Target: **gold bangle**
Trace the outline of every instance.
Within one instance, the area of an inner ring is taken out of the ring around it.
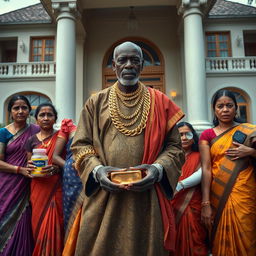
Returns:
[[[87,155],[97,155],[95,150],[94,150],[93,146],[87,146],[79,152],[75,157],[75,169],[78,170],[80,169],[80,166],[82,162]]]
[[[210,205],[210,201],[203,201],[202,203],[201,201],[201,206],[204,207]]]

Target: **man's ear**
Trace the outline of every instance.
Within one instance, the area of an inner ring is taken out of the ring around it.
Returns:
[[[116,69],[116,64],[114,60],[112,60],[112,69],[115,73]]]
[[[142,71],[144,67],[144,60],[143,58],[140,71]]]

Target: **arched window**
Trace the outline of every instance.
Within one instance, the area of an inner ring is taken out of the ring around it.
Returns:
[[[232,88],[229,89],[235,94],[238,106],[238,108],[237,113],[242,122],[250,122],[249,104],[249,100],[247,95],[245,93],[238,89]]]
[[[125,41],[129,41],[133,42],[141,47],[143,53],[144,61],[144,67],[140,77],[140,81],[146,85],[152,87],[161,91],[165,93],[164,72],[164,62],[163,57],[161,53],[157,47],[152,43],[144,39],[138,38],[125,38],[113,44],[106,53],[104,57],[102,71],[103,69],[103,84],[102,89],[112,85],[117,80],[115,74],[112,69],[112,63],[113,51],[116,46],[121,43]]]
[[[27,97],[31,105],[32,111],[31,109],[30,116],[28,119],[28,123],[34,123],[36,122],[34,116],[35,110],[39,104],[43,103],[47,103],[50,102],[51,104],[51,100],[45,95],[39,93],[33,92],[21,92],[15,94],[19,94],[23,95]],[[6,121],[7,124],[11,122],[7,109],[7,107],[9,100],[13,95],[11,95],[6,101]]]

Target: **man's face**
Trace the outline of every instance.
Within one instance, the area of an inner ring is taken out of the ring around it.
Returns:
[[[141,56],[139,52],[134,46],[130,45],[124,45],[120,47],[116,53],[115,57],[113,61],[113,69],[115,72],[118,80],[121,85],[126,86],[133,86],[137,84],[139,79],[139,76],[143,66],[143,61]]]

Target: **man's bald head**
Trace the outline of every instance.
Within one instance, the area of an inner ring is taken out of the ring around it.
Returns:
[[[129,41],[125,41],[127,42],[122,43],[115,47],[113,54],[113,59],[116,59],[116,57],[119,51],[127,48],[131,48],[129,49],[133,48],[137,50],[142,60],[143,58],[143,56],[141,48],[136,44]]]

